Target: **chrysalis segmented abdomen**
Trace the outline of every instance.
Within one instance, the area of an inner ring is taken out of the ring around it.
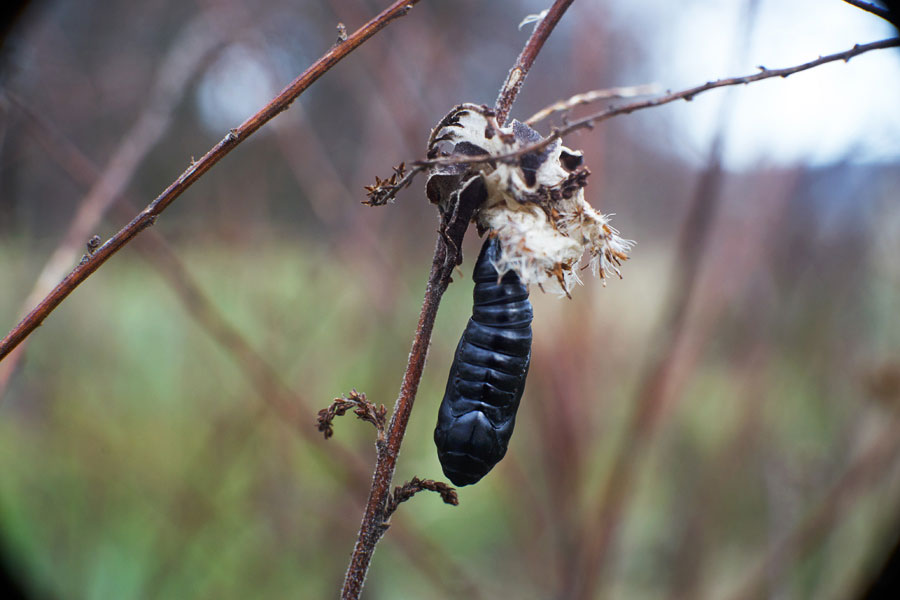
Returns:
[[[494,266],[500,255],[501,248],[498,239],[488,238],[484,243],[473,272],[475,284],[473,313],[459,342],[451,368],[434,435],[443,471],[454,485],[461,486],[476,483],[504,457],[513,431],[516,413],[523,391],[530,362],[532,334],[531,328],[532,310],[527,288],[512,270],[500,277]]]

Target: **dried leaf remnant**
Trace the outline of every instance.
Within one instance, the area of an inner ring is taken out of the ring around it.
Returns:
[[[317,421],[317,427],[327,440],[334,434],[333,421],[337,416],[342,416],[352,409],[354,414],[360,419],[372,423],[376,428],[379,442],[384,440],[386,409],[383,404],[377,407],[367,399],[365,393],[360,393],[353,389],[347,397],[335,398],[330,406],[318,412]]]
[[[413,477],[410,481],[401,486],[396,486],[393,492],[390,496],[385,511],[385,521],[396,511],[400,503],[407,501],[420,491],[431,491],[440,494],[444,503],[457,506],[459,501],[455,489],[446,483],[428,479],[422,480],[417,477]]]
[[[367,194],[367,199],[361,203],[370,206],[380,206],[392,201],[398,192],[409,185],[415,176],[425,168],[421,167],[415,167],[407,172],[405,163],[401,162],[398,166],[394,167],[392,175],[384,180],[376,175],[374,185],[364,186]]]

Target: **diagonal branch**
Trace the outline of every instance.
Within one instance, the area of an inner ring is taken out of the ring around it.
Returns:
[[[0,361],[6,356],[41,324],[46,317],[79,285],[92,274],[107,260],[131,241],[142,231],[153,224],[158,216],[177,198],[227,154],[278,114],[288,108],[293,101],[313,83],[342,59],[376,33],[398,18],[404,16],[420,0],[396,0],[388,8],[367,23],[345,40],[337,44],[285,88],[268,104],[238,127],[232,130],[199,160],[194,163],[127,225],[100,247],[94,254],[73,269],[0,343]]]
[[[504,123],[528,73],[543,45],[564,13],[574,0],[556,0],[552,6],[537,17],[539,22],[516,61],[499,93],[495,106],[497,123]],[[419,161],[408,171],[404,171],[399,180],[395,177],[384,181],[376,177],[375,185],[366,187],[368,199],[362,203],[371,206],[380,206],[393,201],[398,192],[410,185],[413,179],[431,163],[427,161]]]
[[[238,24],[232,16],[221,16],[211,24],[210,15],[203,14],[184,27],[162,61],[146,104],[132,126],[122,137],[106,166],[100,171],[88,165],[87,172],[96,172],[62,239],[45,264],[19,312],[23,314],[41,300],[68,271],[84,250],[84,245],[104,216],[122,195],[144,158],[156,145],[170,126],[172,113],[180,102],[192,77],[211,53],[232,35]],[[3,94],[9,102],[28,117],[31,122],[45,129],[49,129],[42,116],[16,95],[7,91]],[[0,397],[11,378],[26,346],[22,344],[0,367]],[[83,166],[86,161],[75,159]]]
[[[576,107],[604,100],[621,99],[660,93],[664,90],[657,83],[632,86],[607,88],[580,93],[564,100],[558,101],[540,110],[525,121],[527,125],[534,127],[537,123],[558,112],[565,113]]]
[[[497,120],[502,126],[508,117],[510,110],[533,63],[545,42],[573,0],[556,0],[537,25],[518,58],[501,89],[495,105],[497,112]]]
[[[870,51],[900,46],[900,38],[890,38],[866,44],[857,44],[845,51],[823,56],[803,64],[779,69],[770,69],[760,66],[760,72],[752,75],[715,80],[701,85],[649,99],[633,102],[594,113],[560,128],[556,128],[546,137],[540,141],[523,147],[516,151],[505,154],[439,158],[416,161],[413,166],[427,167],[439,165],[466,164],[475,164],[496,161],[513,162],[523,155],[538,152],[555,141],[577,130],[593,128],[596,124],[616,116],[659,106],[680,100],[691,101],[697,95],[714,89],[745,84],[776,77],[782,78],[832,62],[841,61],[847,62],[852,58]]]

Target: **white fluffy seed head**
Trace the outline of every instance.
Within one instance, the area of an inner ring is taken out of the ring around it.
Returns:
[[[621,277],[619,269],[633,243],[620,237],[606,216],[595,210],[584,198],[584,190],[589,172],[584,166],[581,152],[568,149],[557,140],[538,152],[524,154],[514,163],[497,161],[472,165],[448,165],[431,168],[426,187],[429,199],[440,205],[442,210],[452,210],[462,184],[479,175],[485,181],[486,197],[474,218],[480,230],[490,232],[501,239],[502,253],[496,266],[501,273],[513,269],[525,283],[540,285],[542,289],[568,295],[574,285],[581,283],[578,273],[582,259],[586,257],[592,272],[604,281],[612,272]],[[516,120],[508,127],[499,127],[491,110],[483,106],[464,104],[453,109],[436,127],[429,140],[429,157],[484,154],[497,155],[508,154],[543,139],[536,131]]]

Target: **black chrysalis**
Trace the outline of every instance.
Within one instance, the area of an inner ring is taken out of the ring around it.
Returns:
[[[523,391],[530,362],[532,336],[531,325],[533,313],[527,289],[514,271],[506,272],[501,279],[494,265],[500,257],[501,247],[497,238],[487,238],[472,272],[475,283],[473,313],[460,339],[451,368],[434,435],[439,457],[444,473],[454,485],[461,486],[476,483],[504,457],[513,431],[516,413]]]

